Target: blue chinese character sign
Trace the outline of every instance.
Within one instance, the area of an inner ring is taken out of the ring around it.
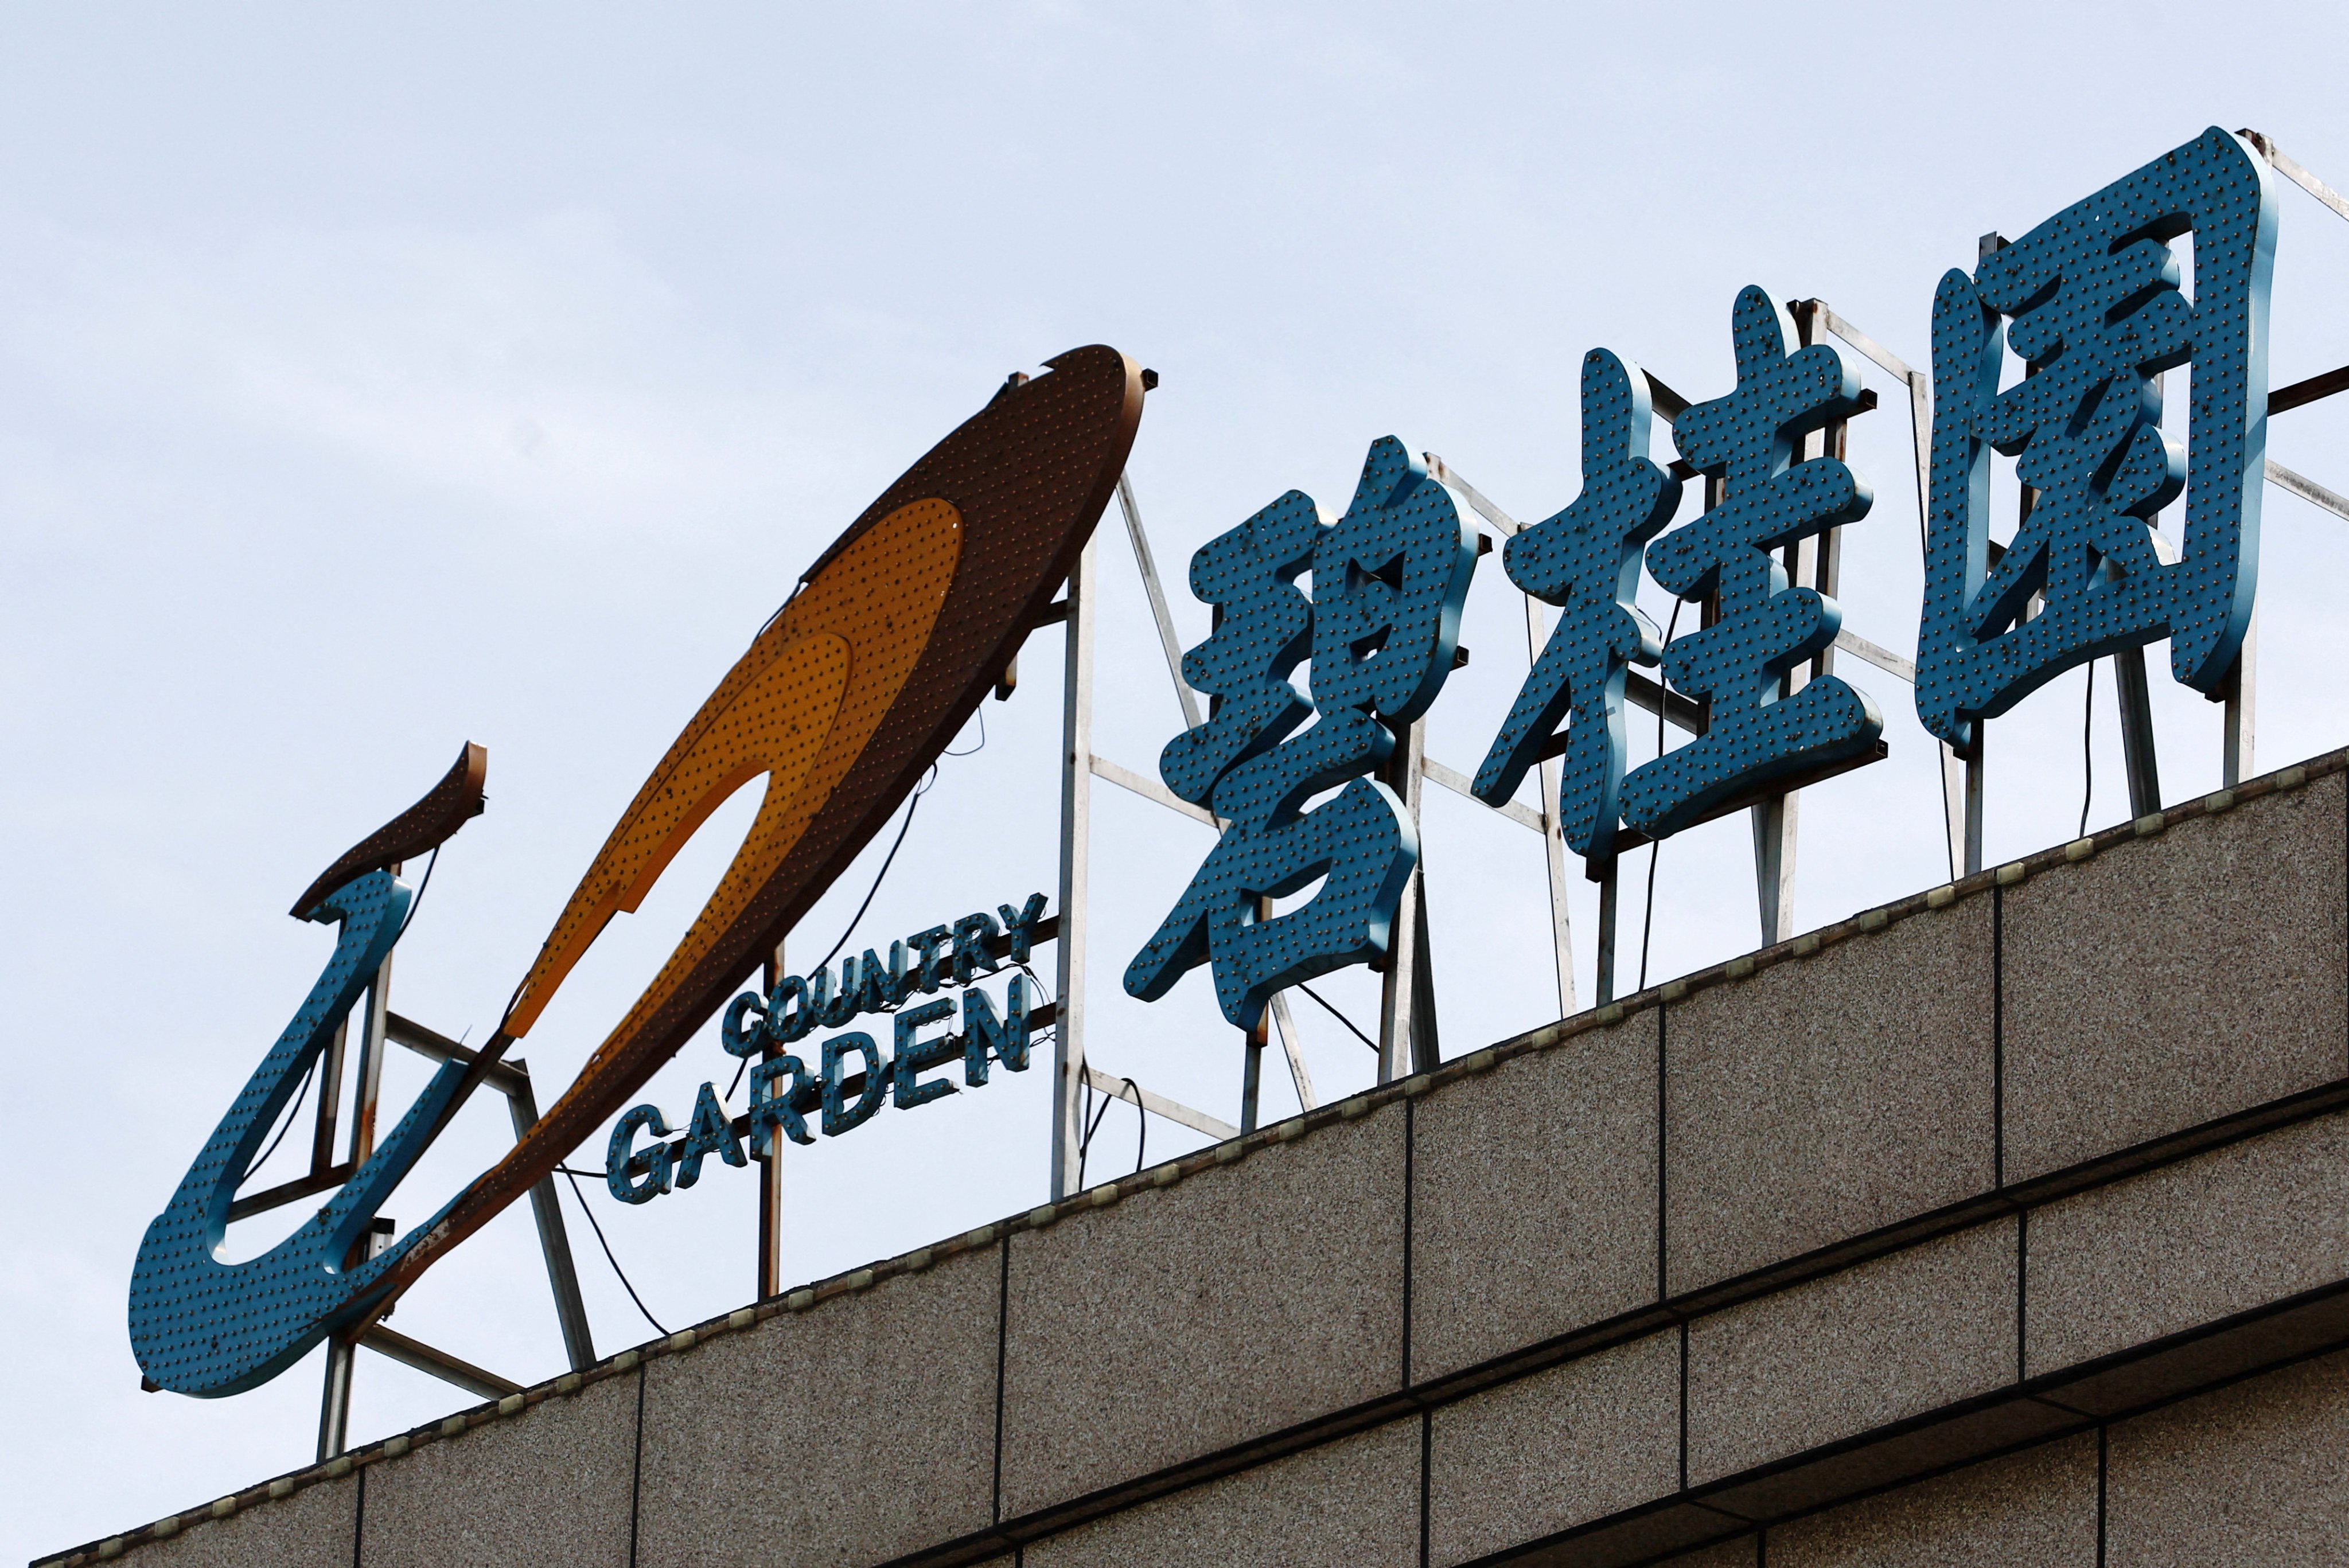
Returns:
[[[1816,589],[1790,585],[1776,551],[1868,514],[1872,492],[1843,461],[1831,456],[1792,461],[1796,441],[1860,410],[1858,378],[1834,347],[1815,344],[1788,355],[1775,306],[1761,288],[1749,286],[1736,296],[1732,323],[1738,386],[1728,396],[1688,407],[1674,425],[1681,457],[1722,485],[1719,504],[1647,546],[1647,568],[1661,586],[1683,600],[1717,599],[1718,619],[1664,645],[1661,660],[1671,686],[1710,705],[1705,733],[1633,771],[1623,783],[1623,820],[1655,839],[1702,820],[1720,804],[1796,773],[1857,756],[1874,748],[1882,718],[1866,695],[1830,675],[1785,691],[1792,667],[1831,645],[1840,626],[1841,609]]]
[[[264,1383],[380,1297],[383,1277],[431,1226],[429,1220],[379,1254],[346,1268],[354,1245],[428,1144],[465,1070],[462,1062],[446,1062],[399,1124],[330,1200],[296,1231],[260,1257],[232,1264],[218,1258],[235,1192],[302,1080],[398,942],[412,898],[408,887],[379,869],[351,882],[318,903],[309,918],[340,922],[337,945],[308,995],[204,1146],[163,1212],[148,1227],[134,1267],[129,1306],[129,1335],[142,1371],[163,1387],[209,1398],[234,1394]]]
[[[1407,810],[1386,786],[1365,777],[1393,752],[1396,727],[1413,722],[1433,703],[1450,672],[1476,547],[1449,492],[1392,436],[1372,444],[1351,504],[1334,524],[1324,525],[1311,499],[1293,490],[1196,552],[1190,570],[1193,593],[1220,612],[1216,633],[1185,656],[1185,677],[1220,700],[1211,719],[1171,742],[1161,757],[1161,778],[1182,798],[1211,806],[1231,824],[1160,927],[1125,970],[1124,989],[1143,1000],[1158,1000],[1190,969],[1211,960],[1220,1009],[1232,1024],[1252,1027],[1275,991],[1385,953],[1397,904],[1418,860],[1417,836]],[[1327,878],[1304,906],[1260,920],[1259,900],[1284,896]],[[1309,656],[1312,702],[1298,694],[1288,676]],[[1307,812],[1309,798],[1342,784],[1339,795]],[[1309,563],[1313,583],[1310,601],[1293,583]],[[1319,720],[1300,734],[1291,733],[1318,709]]]
[[[1617,827],[1625,760],[1624,686],[1630,664],[1656,665],[1661,653],[1657,628],[1634,604],[1642,548],[1668,523],[1681,500],[1681,481],[1647,458],[1651,408],[1646,375],[1605,349],[1587,354],[1581,376],[1582,494],[1565,510],[1512,537],[1503,553],[1511,582],[1563,612],[1473,781],[1476,797],[1495,807],[1508,799],[1547,748],[1561,718],[1569,717],[1560,784],[1561,829],[1566,843],[1582,855],[1604,854]]]
[[[1930,530],[1915,699],[1924,727],[1953,746],[1970,744],[1973,721],[1995,717],[2062,672],[2103,655],[2168,636],[2175,679],[2209,693],[2226,678],[2249,624],[2256,577],[2266,412],[2265,323],[2277,218],[2267,162],[2237,136],[2216,128],[2047,220],[2015,242],[1985,253],[1972,277],[1954,269],[1941,279],[1933,307],[1934,418]],[[1989,453],[2010,455],[2033,502],[2013,542],[1993,564],[1989,538]],[[2163,431],[2159,372],[2191,364],[2193,394],[2185,450]],[[2184,485],[2187,498],[2182,558],[2165,563],[2153,541],[2153,519]],[[2187,298],[2170,240],[2193,234],[2193,298]],[[2023,361],[2026,375],[2001,390],[2005,347]]]

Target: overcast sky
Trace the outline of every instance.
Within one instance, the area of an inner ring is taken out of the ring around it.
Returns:
[[[1011,370],[1102,340],[1160,371],[1130,469],[1187,643],[1208,621],[1179,586],[1189,552],[1291,486],[1341,509],[1369,441],[1392,432],[1531,521],[1576,495],[1578,360],[1605,345],[1699,398],[1730,387],[1729,306],[1741,284],[1828,302],[1920,367],[1939,273],[2213,125],[2254,128],[2349,184],[2338,6],[2032,4],[1951,7],[1191,6],[13,5],[0,11],[0,715],[9,758],[0,1041],[19,1191],[0,1221],[0,1338],[12,1352],[0,1459],[0,1561],[71,1546],[307,1462],[315,1443],[320,1358],[222,1402],[140,1394],[123,1316],[140,1234],[314,980],[332,935],[283,912],[328,860],[417,797],[470,738],[489,748],[491,810],[451,842],[395,968],[394,1007],[449,1034],[481,1037],[619,810],[805,563]],[[1039,1070],[792,1152],[792,1278],[823,1277],[1043,1200],[1048,1108]],[[1046,630],[925,799],[855,948],[1055,886],[1059,632]],[[1206,831],[1102,787],[1092,951],[1094,1062],[1233,1120],[1240,1054],[1198,974],[1154,1007],[1128,1002],[1116,979],[1206,849]],[[1444,1050],[1455,1055],[1555,1016],[1539,846],[1521,828],[1433,789],[1423,831]],[[1892,758],[1805,798],[1798,929],[1933,884],[1945,875],[1930,751],[1899,682],[1845,662],[1885,713]],[[2344,525],[2269,490],[2260,762],[2265,768],[2341,745]],[[752,1296],[752,1175],[715,1166],[697,1188],[627,1211],[585,1193],[650,1311],[674,1328]],[[618,922],[522,1047],[549,1103],[665,956],[739,841],[756,789],[722,810],[637,914]],[[561,1370],[560,1343],[521,1208],[432,1271],[393,1325],[523,1382]],[[1878,506],[1847,538],[1847,624],[1912,652],[1920,582],[1911,454],[1898,386],[1863,366],[1888,405],[1851,436]],[[2072,674],[1992,730],[1992,857],[2069,839],[2082,811],[2082,676]],[[1651,980],[1721,960],[1757,940],[1747,830],[1730,820],[1671,841],[1657,870]],[[2349,361],[2349,226],[2285,189],[2273,317],[2277,385]],[[1099,749],[1143,772],[1180,720],[1115,515],[1105,533]],[[1495,555],[1480,566],[1464,637],[1475,655],[1434,710],[1433,754],[1472,772],[1525,668],[1522,614]],[[2155,648],[2157,720],[2170,799],[2216,787],[2218,709],[2169,682]],[[409,1180],[389,1212],[412,1223],[495,1157],[511,1135],[485,1096]],[[356,1442],[471,1402],[452,1387],[368,1357],[357,1382]],[[2275,457],[2349,490],[2349,412],[2323,406],[2278,418]],[[600,1352],[651,1336],[565,1194]],[[1371,1055],[1316,1009],[1299,1012],[1321,1099],[1367,1086]],[[1096,1175],[1201,1141],[1113,1108],[1095,1145]],[[647,1091],[675,1120],[730,1064],[705,1035]],[[2092,826],[2127,814],[2107,681],[2098,687]],[[831,947],[872,882],[876,849],[792,936],[803,960]],[[1578,987],[1588,1001],[1594,899],[1575,881]],[[1353,974],[1327,994],[1374,1029],[1375,980]],[[425,1075],[413,1057],[387,1072],[386,1117],[397,1117]],[[299,1221],[299,1206],[231,1235],[249,1257]],[[1268,1070],[1267,1118],[1295,1109],[1286,1075]]]

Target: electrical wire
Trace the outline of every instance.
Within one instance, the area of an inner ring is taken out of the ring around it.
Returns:
[[[239,1184],[247,1180],[267,1161],[283,1141],[296,1119],[316,1072],[319,1057],[314,1054],[296,1095],[267,1149],[249,1164]]]
[[[247,1168],[240,1181],[247,1180],[272,1157],[290,1131],[316,1075],[320,1057],[313,1055],[295,1099],[268,1146]],[[432,851],[425,872],[393,943],[395,948],[415,918],[429,884],[440,850],[437,844]]]
[[[929,776],[909,799],[904,821],[867,893],[834,946],[815,968],[822,969],[829,965],[845,945],[879,891],[908,831],[920,799],[936,780],[936,770],[934,763]],[[750,1058],[746,1057],[742,1060],[725,1097],[729,1102],[739,1089],[749,1065]]]
[[[1366,1046],[1375,1051],[1379,1048],[1375,1042],[1332,1005],[1308,985],[1300,984],[1294,987],[1300,991],[1328,1012]]]
[[[2088,662],[2084,717],[2083,742],[2085,779],[2083,803],[2075,838],[2084,837],[2090,811],[2094,788],[2093,732],[2095,673],[2096,661]]]
[[[577,1181],[578,1172],[566,1166],[559,1165],[555,1168],[566,1177],[577,1201],[614,1272],[639,1312],[657,1331],[665,1336],[670,1332],[649,1312],[617,1261]]]
[[[1651,839],[1650,861],[1646,880],[1639,984],[1635,991],[1644,991],[1647,985],[1657,866],[1660,841]],[[1663,755],[1665,738],[1665,711],[1669,705],[1670,689],[1660,679],[1659,686],[1657,751],[1660,758]],[[1664,641],[1668,645],[1676,633],[1677,620],[1684,601],[1675,598]]]
[[[429,885],[441,846],[436,844],[430,852],[425,873],[419,881],[418,890],[403,919],[398,934],[395,939],[394,945],[405,936],[406,932],[416,917]]]
[[[1104,1095],[1097,1112],[1092,1109],[1093,1089],[1089,1075],[1083,1084],[1085,1102],[1080,1117],[1086,1121],[1086,1130],[1080,1143],[1080,1161],[1076,1189],[1081,1191],[1084,1189],[1086,1162],[1089,1147],[1112,1103],[1125,1101],[1123,1095]],[[1133,1093],[1138,1119],[1137,1173],[1143,1169],[1146,1150],[1147,1115],[1141,1104],[1138,1085],[1127,1076],[1120,1080]]]
[[[979,736],[978,744],[967,751],[944,750],[941,755],[951,758],[963,758],[974,755],[984,749],[987,743],[987,734],[985,723],[985,708],[982,705],[974,714],[978,723]]]

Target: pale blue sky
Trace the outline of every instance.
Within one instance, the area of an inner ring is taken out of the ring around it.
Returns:
[[[2349,183],[2343,15],[2334,5],[2050,5],[1962,6],[566,6],[12,5],[0,15],[0,713],[8,748],[0,1048],[22,1188],[0,1222],[0,1338],[14,1350],[0,1467],[0,1558],[22,1561],[305,1463],[315,1439],[317,1361],[227,1402],[140,1395],[123,1324],[127,1277],[140,1232],[310,984],[331,937],[282,913],[327,860],[417,795],[469,737],[489,748],[491,810],[453,841],[396,968],[395,1006],[478,1039],[642,775],[818,549],[1014,367],[1104,340],[1161,371],[1131,469],[1170,580],[1198,544],[1293,485],[1341,506],[1368,441],[1395,432],[1530,520],[1574,497],[1578,358],[1604,344],[1700,398],[1729,385],[1728,308],[1740,284],[1828,301],[1920,366],[1933,283],[1991,228],[2013,233],[2213,124],[2257,129]],[[794,1153],[795,1278],[892,1254],[1044,1197],[1044,1074],[1032,1073]],[[1053,886],[1058,633],[1043,633],[978,754],[947,764],[857,945]],[[1150,1009],[1124,1001],[1115,977],[1205,850],[1205,832],[1104,789],[1093,967],[1093,1059],[1229,1119],[1238,1056],[1198,976]],[[1434,790],[1425,833],[1446,1049],[1467,1049],[1552,1016],[1538,850],[1523,831]],[[1940,880],[1930,756],[1898,683],[1858,672],[1887,714],[1892,760],[1806,799],[1798,923],[1809,926]],[[2349,635],[2336,605],[2349,527],[2270,491],[2261,759],[2271,767],[2349,739],[2334,680]],[[590,1195],[653,1309],[674,1326],[740,1305],[752,1292],[750,1176],[717,1169],[697,1189],[627,1212]],[[553,1320],[518,1210],[427,1278],[397,1326],[523,1381],[560,1369]],[[573,981],[523,1048],[549,1101],[664,955],[748,820],[738,799]],[[1853,454],[1879,502],[1847,541],[1848,624],[1883,645],[1912,648],[1919,580],[1905,420],[1890,410],[1854,427]],[[1993,730],[1992,854],[2069,838],[2080,806],[2080,676],[2071,676]],[[1674,840],[1657,884],[1655,980],[1750,947],[1755,923],[1743,825]],[[2276,275],[2275,381],[2349,362],[2349,227],[2287,190]],[[1109,532],[1100,748],[1145,771],[1178,718],[1118,533]],[[1476,654],[1434,712],[1434,754],[1472,771],[1523,670],[1522,626],[1495,557],[1480,569],[1465,637]],[[2173,799],[2216,785],[2216,709],[2158,678],[2165,782]],[[447,1386],[367,1358],[353,1421],[362,1441],[468,1402]],[[468,1112],[391,1209],[418,1219],[499,1150],[502,1111]],[[2281,418],[2278,459],[2349,490],[2349,409]],[[602,1348],[647,1336],[574,1211],[572,1226]],[[1310,1011],[1299,1015],[1325,1099],[1370,1082],[1370,1056]],[[675,1118],[728,1062],[700,1040],[649,1091]],[[869,882],[870,858],[809,921],[801,950],[828,948]],[[2110,708],[2099,713],[2096,823],[2126,814]],[[1101,1159],[1133,1159],[1131,1118],[1112,1111]],[[1365,1023],[1375,988],[1356,975],[1330,988]],[[386,1090],[394,1115],[423,1074],[398,1060]],[[1591,900],[1575,887],[1587,996]],[[1196,1141],[1155,1125],[1154,1157]]]

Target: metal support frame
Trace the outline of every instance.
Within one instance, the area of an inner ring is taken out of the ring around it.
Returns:
[[[1054,1201],[1074,1195],[1082,1137],[1081,1094],[1084,1069],[1085,951],[1088,930],[1093,650],[1098,572],[1097,535],[1087,538],[1067,587],[1061,807],[1061,859],[1051,1125],[1050,1188]]]
[[[373,1153],[385,1047],[395,1043],[437,1062],[472,1063],[477,1053],[389,1009],[390,961],[388,957],[355,1009],[360,1022],[354,1106],[346,1160],[333,1162],[334,1146],[340,1125],[340,1090],[348,1039],[347,1018],[321,1057],[310,1170],[304,1177],[235,1201],[229,1214],[234,1222],[342,1185]],[[318,1458],[328,1460],[347,1449],[357,1350],[363,1346],[485,1397],[514,1392],[519,1386],[382,1326],[378,1320],[391,1310],[388,1304],[359,1326],[327,1338],[318,1432]],[[552,1175],[533,1186],[530,1201],[568,1364],[574,1371],[593,1365],[596,1355]],[[512,1059],[491,1064],[483,1080],[507,1097],[512,1129],[518,1140],[539,1118],[526,1062]],[[395,1227],[388,1219],[378,1219],[354,1249],[353,1264],[389,1244]]]
[[[529,1199],[570,1370],[583,1371],[595,1363],[595,1354],[556,1190],[551,1174],[532,1186]],[[529,1078],[520,1060],[511,1060],[521,1079],[518,1088],[507,1094],[510,1117],[517,1142],[538,1119],[538,1111]]]
[[[1930,480],[1932,407],[1930,376],[1915,369],[1836,312],[1823,299],[1807,300],[1805,313],[1819,328],[1840,340],[1901,383],[1908,395],[1918,511],[1918,532],[1920,565],[1927,555],[1927,521],[1930,512]],[[1986,723],[1976,723],[1972,743],[1962,752],[1944,742],[1939,743],[1942,811],[1951,882],[1981,870],[1982,860],[1982,772]],[[1916,676],[1913,664],[1870,657],[1868,661],[1914,685]],[[1839,634],[1837,646],[1849,646]]]
[[[358,1343],[388,1358],[440,1378],[487,1400],[523,1392],[522,1386],[423,1343],[375,1324],[367,1329]]]
[[[2222,736],[2222,787],[2231,789],[2254,771],[2256,714],[2256,671],[2260,618],[2256,603],[2236,661],[2219,696],[2224,704]]]
[[[2111,655],[2132,819],[2159,812],[2162,807],[2150,706],[2148,682],[2143,647],[2121,650]]]
[[[784,1280],[781,1264],[782,1212],[781,1151],[780,1142],[771,1137],[765,1155],[759,1157],[757,1296],[760,1301],[781,1295]],[[770,996],[787,973],[784,943],[779,942],[765,964],[763,974],[765,991]],[[770,1037],[762,1051],[762,1059],[771,1060],[784,1054],[784,1047]]]
[[[359,1006],[362,1026],[357,1077],[357,1097],[350,1129],[347,1166],[355,1173],[373,1153],[393,955],[388,954],[369,983]],[[339,1335],[328,1337],[317,1444],[317,1458],[322,1463],[342,1453],[347,1446],[348,1420],[356,1359],[357,1338]],[[321,1097],[317,1140],[314,1140],[314,1168],[318,1142],[331,1140],[333,1133],[326,1099]],[[337,1091],[339,1088],[341,1047],[347,1030],[347,1018],[332,1048]],[[405,867],[396,861],[388,870],[396,878]],[[363,1248],[371,1245],[372,1231],[357,1244]]]
[[[1421,861],[1406,883],[1396,908],[1382,977],[1378,1082],[1392,1082],[1434,1065],[1435,1049],[1424,913],[1424,849]],[[1387,782],[1402,799],[1416,830],[1420,820],[1425,758],[1424,719],[1409,724],[1387,766]]]
[[[1263,1053],[1277,1033],[1302,1109],[1312,1109],[1317,1102],[1286,995],[1277,994],[1255,1030],[1244,1031],[1239,1128],[1098,1071],[1085,1057],[1082,1032],[1082,924],[1090,853],[1090,782],[1096,778],[1222,832],[1226,825],[1211,811],[1176,796],[1157,780],[1093,753],[1092,747],[1092,671],[1100,578],[1095,537],[1083,550],[1060,618],[1067,623],[1063,725],[1060,975],[1056,1023],[1052,1194],[1056,1200],[1071,1196],[1081,1164],[1081,1095],[1085,1087],[1128,1099],[1147,1112],[1221,1139],[1254,1129],[1258,1119]],[[1121,474],[1116,495],[1166,665],[1187,727],[1202,723],[1196,693],[1182,676],[1182,650],[1129,475]]]
[[[1599,891],[1599,902],[1594,991],[1596,1004],[1602,1006],[1615,1000],[1617,944],[1619,916],[1620,856],[1609,855],[1595,866]]]
[[[1543,834],[1555,974],[1561,1018],[1577,1012],[1571,918],[1567,895],[1566,851],[1560,823],[1561,763],[1553,756],[1539,762],[1537,775],[1540,803],[1537,815],[1511,801],[1495,810]],[[1466,500],[1473,510],[1506,541],[1526,527],[1493,502],[1433,452],[1423,454],[1431,473]],[[1522,595],[1526,620],[1528,668],[1537,662],[1552,629],[1549,607],[1531,593]],[[1431,760],[1424,765],[1428,777],[1471,799],[1468,778]],[[1609,983],[1603,974],[1598,984],[1604,993]]]
[[[1107,1074],[1087,1065],[1081,1080],[1095,1092],[1127,1100],[1141,1109],[1221,1140],[1237,1137],[1246,1130],[1141,1088],[1128,1079]]]

